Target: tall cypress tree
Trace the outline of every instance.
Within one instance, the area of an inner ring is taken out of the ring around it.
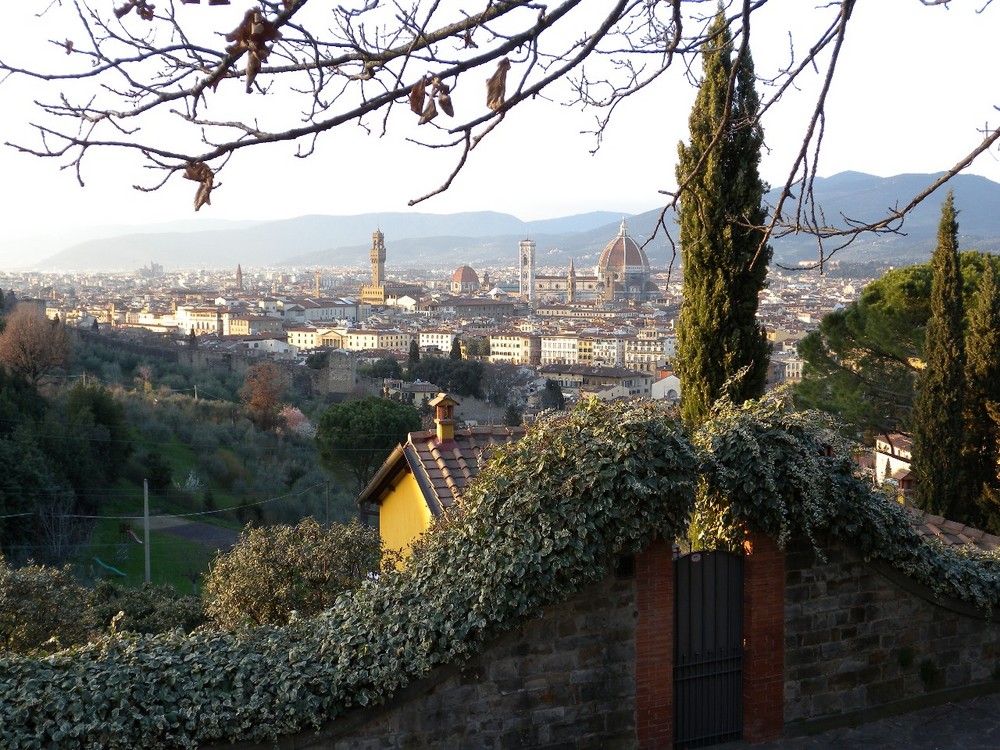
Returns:
[[[676,176],[682,188],[679,211],[683,274],[683,294],[678,329],[678,369],[682,387],[682,415],[689,424],[697,424],[707,418],[713,401],[726,394],[737,404],[763,393],[768,369],[769,346],[763,329],[757,322],[758,296],[765,283],[771,248],[765,244],[763,197],[766,188],[758,172],[763,135],[758,119],[759,99],[755,89],[755,73],[749,49],[735,55],[732,39],[721,8],[713,21],[708,40],[702,50],[703,78],[689,119],[690,145],[680,144]]]
[[[1000,426],[990,412],[1000,408],[1000,286],[997,282],[994,259],[988,254],[984,259],[984,270],[978,287],[971,300],[968,319],[966,345],[966,374],[967,380],[965,450],[968,484],[972,499],[977,501],[981,515],[990,531],[1000,532],[1000,481],[998,477],[998,460],[1000,456]]]
[[[931,313],[925,333],[924,350],[925,366],[918,379],[914,404],[912,465],[915,478],[915,502],[923,510],[958,521],[972,523],[978,521],[975,507],[969,498],[963,465],[965,377],[964,367],[962,280],[958,263],[957,222],[952,195],[950,191],[942,207],[936,248],[932,255]]]

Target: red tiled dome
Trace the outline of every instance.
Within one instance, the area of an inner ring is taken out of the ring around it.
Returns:
[[[473,284],[478,285],[480,282],[478,275],[472,268],[466,265],[463,265],[454,272],[452,279],[452,283],[467,284]]]
[[[633,239],[628,236],[625,222],[623,219],[618,236],[607,245],[601,255],[597,267],[597,275],[602,278],[609,272],[613,274],[636,273],[649,273],[649,261],[644,251]]]

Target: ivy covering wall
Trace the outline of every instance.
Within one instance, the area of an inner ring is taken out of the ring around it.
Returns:
[[[683,537],[699,496],[699,522],[707,537],[733,542],[746,526],[785,539],[801,533],[817,541],[830,536],[854,543],[865,555],[884,558],[923,582],[985,607],[994,606],[1000,591],[996,558],[926,545],[911,529],[903,510],[856,478],[849,457],[823,455],[824,424],[769,400],[723,411],[691,437],[662,406],[652,402],[586,403],[571,414],[546,419],[519,442],[499,452],[466,495],[462,509],[419,544],[408,569],[366,584],[316,618],[231,633],[202,631],[154,636],[114,635],[84,647],[39,659],[10,655],[0,659],[0,748],[146,748],[193,747],[216,740],[264,740],[320,726],[351,708],[376,704],[440,664],[459,661],[481,650],[486,642],[603,577],[616,555],[640,550],[653,539]]]

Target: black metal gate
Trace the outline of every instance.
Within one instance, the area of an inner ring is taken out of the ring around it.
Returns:
[[[674,747],[678,749],[701,747],[742,738],[742,645],[743,556],[722,551],[701,551],[682,556],[675,560]]]

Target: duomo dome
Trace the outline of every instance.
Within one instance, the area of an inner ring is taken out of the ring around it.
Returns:
[[[596,273],[598,277],[604,278],[611,274],[615,280],[620,281],[624,279],[626,274],[650,274],[650,269],[648,259],[643,249],[628,235],[625,221],[623,220],[620,227],[619,233],[605,248],[601,254],[597,266]]]
[[[605,248],[601,254],[596,269],[596,275],[603,287],[604,300],[643,302],[656,299],[659,295],[659,289],[651,279],[651,273],[648,259],[643,249],[628,235],[625,221],[623,220],[618,234]]]

